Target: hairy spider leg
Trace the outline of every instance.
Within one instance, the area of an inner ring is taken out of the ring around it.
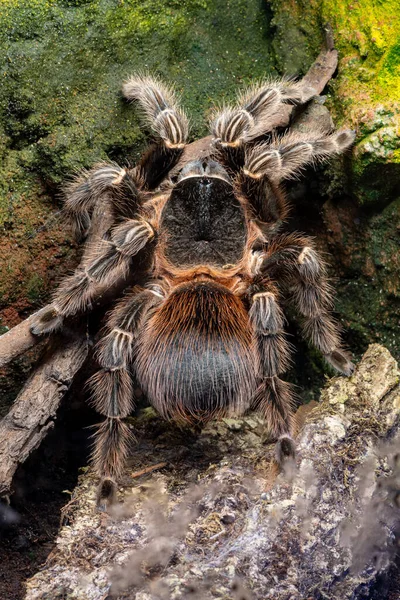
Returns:
[[[95,165],[90,171],[85,171],[71,181],[64,189],[64,205],[63,212],[73,226],[75,237],[79,240],[85,237],[91,226],[91,214],[96,204],[100,202],[110,211],[114,221],[117,223],[135,216],[142,201],[141,195],[138,189],[138,183],[132,170],[121,168],[118,164],[102,162]]]
[[[303,98],[302,84],[287,80],[271,80],[256,84],[245,90],[238,98],[236,105],[223,108],[215,113],[211,125],[211,129],[219,158],[232,172],[237,172],[244,164],[246,144],[253,140],[255,129],[259,135],[269,133],[274,126],[274,118],[283,103],[301,103]]]
[[[288,457],[294,458],[295,454],[295,446],[291,436],[294,424],[294,398],[290,384],[280,379],[279,375],[286,371],[290,363],[290,345],[287,340],[284,328],[284,314],[278,303],[278,289],[271,281],[265,278],[258,287],[261,291],[252,295],[249,316],[255,333],[260,361],[260,375],[261,381],[254,398],[253,408],[259,411],[265,418],[271,435],[277,440],[276,455],[278,462],[282,465]]]
[[[95,247],[84,267],[76,270],[74,274],[64,279],[55,294],[52,303],[46,311],[39,313],[31,326],[31,332],[38,335],[59,329],[65,317],[81,313],[89,309],[96,298],[108,287],[128,274],[133,256],[143,260],[143,253],[151,251],[151,243],[155,236],[155,232],[150,224],[143,219],[129,219],[111,229],[109,240],[102,240],[100,244]]]
[[[326,361],[336,369],[349,377],[355,368],[341,347],[339,328],[331,313],[332,307],[332,298],[331,289],[327,281],[325,265],[314,248],[310,238],[296,234],[278,235],[270,245],[260,266],[261,274],[281,283],[285,294],[302,318],[301,326],[304,337],[308,340],[323,354]]]
[[[329,134],[323,132],[291,133],[278,137],[274,137],[270,143],[260,143],[246,150],[243,172],[251,178],[256,179],[268,176],[270,180],[278,183],[284,179],[288,179],[298,176],[304,168],[310,164],[314,164],[344,152],[354,142],[355,134],[353,130],[342,130]]]
[[[129,451],[132,435],[128,425],[122,420],[133,411],[133,386],[130,372],[132,365],[137,337],[148,312],[162,302],[163,296],[158,285],[147,288],[134,288],[131,294],[116,305],[110,316],[106,326],[106,334],[98,343],[96,349],[97,360],[101,368],[88,382],[91,393],[91,403],[98,412],[107,418],[98,426],[95,435],[94,447],[91,459],[100,481],[98,492],[98,504],[115,500],[116,483],[122,474]]]
[[[305,167],[327,159],[333,155],[341,153],[354,142],[354,131],[344,130],[332,134],[318,133],[290,134],[274,138],[270,144],[264,143],[246,149],[244,166],[236,178],[236,185],[238,192],[243,194],[250,204],[254,218],[264,234],[275,234],[289,213],[289,207],[281,184],[282,180],[298,176]]]
[[[188,120],[185,113],[178,105],[177,99],[173,89],[154,77],[144,76],[135,76],[128,79],[124,84],[122,90],[123,95],[130,101],[137,101],[142,111],[143,116],[156,136],[156,143],[151,146],[141,159],[136,169],[138,176],[142,182],[143,189],[154,190],[176,165],[182,156],[188,135]]]

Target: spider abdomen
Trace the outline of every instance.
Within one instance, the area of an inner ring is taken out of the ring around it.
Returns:
[[[150,319],[143,334],[137,356],[136,368],[139,382],[153,405],[164,417],[181,421],[204,422],[218,415],[242,414],[249,407],[256,388],[258,366],[253,333],[242,301],[221,285],[205,280],[182,285],[170,295],[162,306]]]

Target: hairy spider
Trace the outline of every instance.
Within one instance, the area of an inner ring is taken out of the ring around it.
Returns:
[[[215,112],[211,127],[214,138],[212,157],[177,168],[188,137],[188,121],[170,87],[148,76],[131,77],[123,87],[125,98],[137,101],[157,138],[135,168],[124,169],[115,164],[101,163],[79,176],[67,187],[65,206],[78,234],[83,236],[90,226],[90,217],[96,203],[104,203],[112,213],[113,224],[99,244],[92,248],[87,264],[62,281],[49,309],[38,315],[31,329],[34,334],[44,334],[60,328],[65,318],[88,311],[104,283],[111,285],[122,273],[128,275],[138,260],[148,265],[144,277],[120,299],[109,314],[104,337],[98,342],[96,356],[101,369],[89,380],[93,405],[105,418],[96,431],[92,460],[100,481],[98,499],[112,500],[129,451],[131,432],[124,420],[133,410],[133,373],[152,405],[166,418],[191,423],[205,422],[217,416],[240,415],[252,408],[263,413],[272,436],[277,440],[277,459],[281,463],[296,452],[291,435],[293,426],[293,395],[290,385],[280,378],[289,365],[290,346],[285,336],[282,302],[291,304],[302,318],[302,333],[338,371],[350,376],[353,366],[342,349],[337,326],[331,314],[332,297],[322,261],[308,236],[279,232],[289,210],[281,182],[298,175],[305,166],[342,152],[355,140],[353,132],[344,130],[332,133],[311,130],[303,134],[286,133],[279,138],[271,132],[273,120],[283,103],[302,103],[302,87],[296,82],[283,80],[269,81],[253,86],[240,95],[236,105]]]

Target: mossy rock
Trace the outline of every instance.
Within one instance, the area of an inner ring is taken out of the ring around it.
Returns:
[[[238,86],[274,71],[267,41],[268,22],[263,8],[257,0],[228,2],[204,0],[160,1],[122,0],[3,0],[0,16],[0,37],[2,86],[0,92],[0,154],[2,158],[0,173],[0,224],[4,242],[0,258],[0,306],[24,299],[19,309],[37,307],[54,285],[54,277],[48,273],[47,266],[51,259],[52,275],[66,272],[74,260],[74,248],[70,245],[68,235],[53,222],[43,227],[59,204],[58,193],[63,182],[78,170],[105,159],[133,163],[147,143],[137,113],[120,97],[121,82],[133,72],[149,71],[174,82],[191,117],[193,137],[203,136],[207,131],[205,115],[213,104],[232,99]],[[58,257],[49,249],[53,245],[68,249]]]
[[[357,129],[357,142],[354,154],[353,167],[352,192],[361,204],[385,206],[400,192],[400,7],[398,0],[321,0],[287,2],[283,0],[267,0],[274,13],[272,24],[276,30],[273,43],[278,69],[289,73],[305,71],[322,42],[322,32],[326,22],[332,26],[340,60],[338,74],[331,88],[332,93],[328,103],[338,124]]]
[[[266,0],[273,15],[270,26],[274,34],[272,42],[276,67],[283,74],[305,73],[323,42],[325,25],[330,23],[340,58],[337,75],[328,85],[326,101],[337,127],[349,127],[357,131],[355,149],[347,159],[332,162],[324,171],[318,182],[318,191],[314,209],[320,210],[323,222],[318,224],[316,231],[321,250],[329,252],[337,295],[336,309],[345,330],[345,340],[357,357],[372,340],[387,344],[397,357],[400,353],[398,326],[400,311],[399,287],[400,205],[400,6],[398,0],[293,0]]]

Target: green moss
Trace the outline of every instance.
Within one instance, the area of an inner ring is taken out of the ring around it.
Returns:
[[[322,0],[286,2],[282,0],[269,0],[275,14],[274,23],[277,28],[279,37],[289,36],[289,47],[292,41],[292,30],[296,42],[300,42],[299,54],[307,52],[310,47],[314,49],[321,41],[321,31],[324,23],[329,23],[333,28],[336,45],[340,54],[340,68],[338,85],[344,95],[356,104],[362,99],[378,103],[392,101],[396,104],[399,96],[400,74],[400,7],[397,0],[339,0]],[[287,69],[284,53],[281,67]]]
[[[135,152],[144,141],[138,130],[138,121],[131,108],[127,111],[118,95],[122,80],[133,71],[148,70],[175,81],[193,118],[193,135],[205,133],[203,113],[214,101],[232,98],[238,82],[264,76],[273,69],[266,42],[267,22],[258,2],[232,2],[193,0],[182,2],[144,2],[126,0],[118,3],[113,1],[91,2],[72,9],[54,1],[37,11],[35,2],[26,2],[21,6],[12,1],[2,18],[13,22],[15,36],[2,39],[7,58],[2,66],[3,76],[2,104],[5,108],[2,116],[5,130],[14,147],[39,143],[35,170],[47,162],[51,152],[54,156],[51,167],[55,183],[73,167],[91,163],[94,157],[103,159],[108,149],[117,146],[124,155],[135,146]],[[24,36],[24,14],[30,21],[32,10],[35,14],[32,27],[36,31],[34,44],[26,34],[24,43],[12,43]],[[52,176],[48,169],[43,175],[47,178]]]
[[[57,207],[60,185],[75,171],[105,159],[134,163],[146,144],[146,137],[135,109],[122,101],[120,90],[122,81],[135,71],[149,71],[174,82],[192,119],[192,137],[202,136],[207,130],[205,114],[215,102],[231,100],[239,85],[274,72],[268,41],[268,20],[259,0],[181,0],[154,1],[124,0],[3,0],[0,15],[0,155],[2,159],[0,170],[0,227],[6,247],[3,256],[0,251],[0,284],[5,302],[27,292],[28,279],[23,276],[23,262],[37,259],[37,248],[28,241],[37,229],[41,231],[52,210]],[[22,283],[16,287],[8,270],[11,261],[13,273]],[[9,252],[17,252],[22,261],[18,267]]]
[[[206,130],[204,114],[213,103],[232,98],[238,83],[264,76],[273,69],[267,42],[267,20],[258,2],[231,2],[196,0],[157,2],[130,0],[119,2],[109,0],[86,2],[20,2],[9,0],[1,17],[3,35],[0,45],[5,59],[1,65],[2,81],[0,119],[10,147],[20,150],[27,146],[32,150],[28,167],[43,178],[46,184],[58,186],[69,173],[112,154],[111,158],[136,158],[145,140],[139,129],[139,121],[132,108],[123,104],[119,95],[121,83],[132,71],[144,70],[157,73],[175,82],[192,117],[192,136],[203,135]]]
[[[32,273],[28,278],[26,285],[26,294],[29,301],[34,305],[39,304],[43,298],[44,292],[44,285],[43,279],[36,273]]]
[[[308,2],[301,0],[290,2],[283,0],[268,0],[274,11],[273,21],[277,32],[273,43],[276,50],[277,62],[282,71],[292,73],[293,64],[302,71],[306,70],[322,41],[323,23],[329,23],[333,28],[336,46],[339,52],[339,67],[338,76],[330,88],[333,93],[328,101],[337,123],[357,129],[357,149],[354,162],[353,193],[361,204],[387,204],[393,197],[393,191],[397,184],[394,179],[388,183],[388,172],[394,176],[399,175],[394,170],[370,170],[370,165],[378,160],[386,164],[392,163],[400,143],[400,5],[398,0],[315,0]],[[371,137],[371,133],[379,130],[379,134]],[[380,193],[374,188],[381,188]]]
[[[2,0],[0,16],[0,39],[3,41],[15,41],[33,39],[40,36],[40,29],[44,23],[51,19],[53,9],[55,4],[55,0]]]

